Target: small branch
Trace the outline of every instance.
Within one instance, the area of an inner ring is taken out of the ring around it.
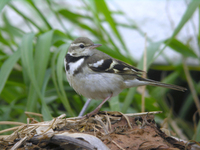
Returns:
[[[145,32],[145,46],[144,50],[143,65],[143,69],[144,73],[143,74],[143,78],[146,78],[147,64],[146,65],[147,61],[147,45],[146,47],[147,40],[147,36]],[[145,110],[145,94],[146,86],[143,86],[142,89],[142,98],[141,111],[144,112]]]

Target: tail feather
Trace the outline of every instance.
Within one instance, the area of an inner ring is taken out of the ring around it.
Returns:
[[[148,85],[156,86],[163,87],[175,90],[185,92],[187,89],[183,87],[175,85],[163,83],[149,79],[144,78],[140,77],[141,78],[137,78],[139,79],[137,80],[144,81],[148,82]]]

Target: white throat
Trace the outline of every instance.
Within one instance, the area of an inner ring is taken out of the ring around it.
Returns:
[[[69,65],[69,68],[68,73],[71,75],[73,75],[76,70],[78,70],[79,67],[83,64],[84,60],[84,58],[81,58],[81,59],[75,62],[71,62],[67,65]]]

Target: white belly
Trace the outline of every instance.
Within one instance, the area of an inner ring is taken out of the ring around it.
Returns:
[[[74,76],[71,75],[67,72],[66,71],[67,79],[68,81],[75,91],[81,95],[82,95],[87,98],[96,99],[104,99],[110,95],[112,92],[114,97],[115,96],[119,94],[126,86],[124,82],[123,81],[122,77],[116,74],[106,73],[91,73],[83,75],[82,73],[78,74],[77,74]]]

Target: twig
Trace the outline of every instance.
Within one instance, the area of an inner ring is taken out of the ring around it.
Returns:
[[[124,149],[114,141],[112,139],[112,144],[113,142],[116,146],[122,150],[126,150]]]
[[[16,143],[15,144],[10,150],[15,150],[20,147],[25,140],[27,140],[28,136],[25,136],[25,137],[21,139],[21,140]]]
[[[43,120],[43,115],[39,113],[29,112],[25,111],[25,114],[30,118],[32,118],[30,115],[38,116],[42,122]]]
[[[126,118],[127,123],[131,130],[132,128],[129,118],[128,117],[128,116],[120,112],[119,112],[123,117],[124,115],[125,120]]]
[[[20,127],[13,127],[8,129],[2,130],[1,129],[0,134],[4,133],[5,132],[16,130]]]
[[[6,125],[4,124],[11,125],[25,125],[25,123],[18,122],[8,121],[0,121],[0,125],[4,125],[2,124]]]
[[[147,35],[145,32],[145,47],[144,51],[143,64],[143,70],[144,72],[142,76],[144,77],[142,78],[146,78],[147,64],[146,65],[147,61],[147,48],[146,44],[147,40]],[[141,111],[144,112],[145,110],[145,94],[146,86],[143,86],[142,89],[142,98]]]
[[[25,111],[25,114],[28,115],[32,115],[36,116],[43,117],[43,115],[39,113],[31,112],[29,112]]]

